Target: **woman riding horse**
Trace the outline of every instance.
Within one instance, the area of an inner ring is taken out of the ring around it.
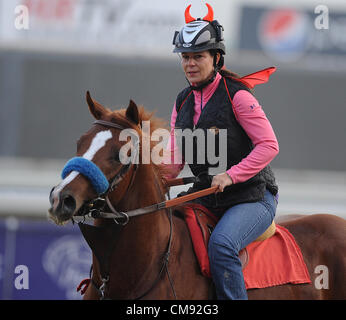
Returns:
[[[345,279],[346,220],[333,215],[321,214],[293,217],[286,221],[279,221],[281,233],[277,232],[268,240],[254,243],[249,265],[244,269],[248,292],[244,288],[244,281],[237,254],[240,248],[253,240],[269,226],[275,214],[277,189],[274,176],[268,165],[278,150],[275,136],[261,108],[248,89],[255,83],[263,83],[263,72],[240,78],[221,69],[224,51],[222,40],[221,27],[209,13],[203,20],[194,21],[186,10],[187,25],[174,36],[176,51],[182,50],[182,63],[187,78],[191,86],[178,95],[172,118],[172,128],[186,128],[210,132],[213,127],[214,142],[221,141],[223,130],[227,130],[227,144],[219,152],[227,151],[227,171],[215,176],[210,189],[221,191],[201,199],[201,203],[222,217],[210,237],[209,250],[212,274],[219,298],[248,299],[346,299]],[[78,139],[76,156],[67,162],[62,172],[62,181],[51,190],[49,216],[59,225],[77,216],[88,215],[95,218],[94,225],[79,223],[82,232],[93,252],[92,273],[90,283],[84,295],[84,299],[208,299],[215,296],[211,280],[202,273],[185,219],[169,210],[165,196],[169,183],[163,185],[163,176],[167,169],[176,169],[175,177],[183,165],[167,165],[160,167],[156,163],[143,161],[145,151],[144,140],[162,126],[162,122],[131,101],[127,109],[111,111],[97,102],[87,92],[87,102],[91,113],[96,120],[91,128]],[[190,162],[193,173],[201,178],[206,170],[213,167],[211,163],[202,164]],[[129,156],[143,160],[123,163],[120,156],[124,147]],[[157,139],[152,139],[149,144],[150,152],[157,151]],[[176,140],[172,131],[169,149],[173,153]],[[327,270],[323,275],[324,283],[320,283],[321,276],[315,273],[320,269]],[[150,134],[140,124],[150,121]],[[189,155],[181,145],[182,156],[188,160]],[[194,189],[205,188],[202,184],[194,184]],[[299,270],[295,258],[304,265]],[[251,269],[252,275],[252,286],[248,282]],[[259,285],[258,279],[270,280]],[[270,262],[265,267],[260,261]],[[191,150],[197,150],[196,141]],[[276,245],[269,250],[270,242]],[[282,230],[287,228],[284,239]],[[184,52],[187,47],[193,51]]]
[[[224,147],[227,151],[227,171],[214,175],[210,186],[218,186],[219,194],[200,198],[200,203],[221,217],[211,236],[209,244],[209,254],[211,270],[218,299],[247,299],[241,264],[238,255],[239,251],[253,241],[271,225],[276,212],[278,189],[273,172],[269,164],[278,153],[279,149],[277,140],[271,125],[262,108],[247,86],[237,80],[237,75],[223,68],[225,49],[222,32],[223,28],[213,17],[213,10],[208,3],[208,14],[202,19],[195,19],[189,14],[190,6],[186,8],[185,15],[186,24],[180,32],[176,31],[173,41],[175,47],[173,51],[180,54],[182,67],[189,86],[178,94],[171,116],[171,134],[168,146],[171,153],[165,162],[172,172],[167,178],[175,178],[183,168],[187,150],[198,150],[199,144],[184,150],[183,145],[178,146],[174,128],[195,130],[215,128],[227,130],[227,143]],[[201,175],[211,167],[210,163],[200,164],[195,159],[188,165],[195,176]],[[194,191],[202,188],[198,185],[194,185]],[[173,159],[184,159],[178,163]]]

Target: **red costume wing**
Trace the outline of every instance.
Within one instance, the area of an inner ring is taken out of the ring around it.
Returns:
[[[270,75],[276,71],[276,67],[270,67],[265,69],[264,69],[248,75],[242,77],[238,79],[237,80],[241,82],[251,89],[253,89],[256,85],[266,83],[269,79]]]

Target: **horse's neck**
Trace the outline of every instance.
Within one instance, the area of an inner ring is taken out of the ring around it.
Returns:
[[[131,218],[129,222],[124,228],[117,242],[116,249],[112,256],[111,268],[114,285],[115,294],[117,298],[135,298],[131,295],[138,295],[144,292],[148,285],[146,281],[153,281],[159,272],[162,256],[167,247],[170,231],[169,220],[164,210]],[[165,199],[160,187],[155,171],[148,166],[139,166],[137,170],[135,178],[127,193],[119,203],[117,207],[118,210],[126,211],[146,206],[163,201]],[[130,297],[126,291],[125,288],[132,288]]]
[[[130,186],[116,207],[117,210],[124,212],[134,209],[141,208],[157,203],[159,203],[165,200],[165,196],[160,185],[160,178],[151,165],[139,165],[136,171],[135,176]],[[124,237],[131,238],[131,242],[138,240],[141,241],[150,234],[150,239],[148,239],[146,244],[148,248],[161,248],[168,237],[169,229],[169,220],[164,210],[158,211],[131,218],[124,233]],[[141,247],[144,251],[147,248]]]
[[[159,178],[154,168],[150,165],[139,165],[135,173],[134,179],[130,178],[128,182],[132,185],[127,189],[126,193],[118,203],[117,208],[122,211],[126,211],[146,206],[163,201],[165,200],[165,196],[161,190],[160,185]],[[115,194],[115,199],[117,196]]]

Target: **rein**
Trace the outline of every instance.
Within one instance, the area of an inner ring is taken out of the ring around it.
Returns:
[[[216,192],[219,186],[215,186],[202,190],[183,196],[174,199],[168,200],[148,206],[141,208],[135,209],[125,212],[120,212],[115,209],[110,202],[108,198],[104,199],[112,212],[105,212],[99,209],[95,208],[91,209],[87,215],[88,216],[93,218],[118,219],[125,219],[124,225],[128,222],[131,217],[142,215],[160,210],[174,207],[186,202],[208,195],[212,194]],[[98,201],[103,201],[102,197],[95,200]],[[170,183],[174,183],[173,179]],[[91,205],[94,207],[94,204]]]

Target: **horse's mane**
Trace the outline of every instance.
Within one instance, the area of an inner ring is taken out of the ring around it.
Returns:
[[[162,129],[169,130],[168,122],[161,118],[155,117],[155,111],[146,111],[143,106],[138,106],[139,120],[139,127],[135,124],[126,117],[126,109],[120,109],[113,111],[107,110],[109,111],[108,115],[110,119],[108,120],[113,121],[126,127],[131,128],[137,131],[141,138],[143,133],[141,127],[142,121],[149,121],[150,125],[150,135],[157,129]],[[158,165],[150,162],[154,169],[159,175],[162,178],[167,175],[170,171],[169,167],[165,165]],[[150,151],[161,141],[153,141],[152,142],[150,138]],[[162,152],[160,155],[162,156]]]

